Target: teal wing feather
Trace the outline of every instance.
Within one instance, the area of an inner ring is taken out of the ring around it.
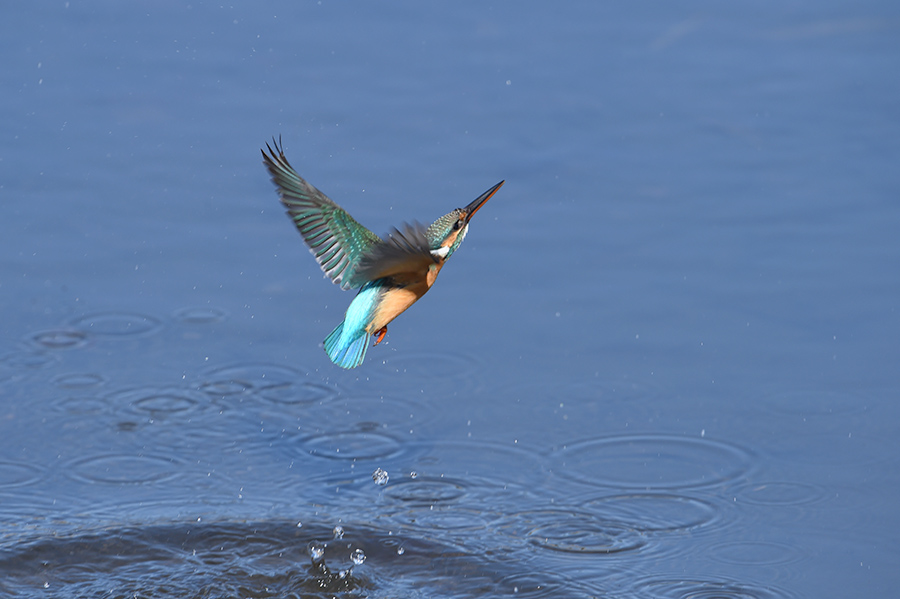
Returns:
[[[344,289],[359,288],[369,280],[358,268],[362,258],[374,249],[386,244],[382,239],[360,224],[338,205],[300,176],[287,161],[280,143],[273,140],[274,148],[267,143],[268,154],[262,150],[264,163],[271,175],[286,209],[322,269],[333,281]]]

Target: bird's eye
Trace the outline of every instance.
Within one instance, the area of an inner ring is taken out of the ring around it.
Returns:
[[[461,220],[457,220],[454,224],[453,226],[453,230],[455,231],[460,229],[462,225],[462,221]]]

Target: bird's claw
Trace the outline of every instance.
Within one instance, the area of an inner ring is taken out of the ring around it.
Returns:
[[[375,332],[373,335],[375,339],[374,345],[378,345],[382,341],[385,336],[387,331],[387,327],[385,326]]]

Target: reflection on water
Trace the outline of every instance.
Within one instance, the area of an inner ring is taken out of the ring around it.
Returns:
[[[390,533],[347,524],[345,536],[334,540],[325,526],[266,521],[243,523],[202,523],[111,529],[26,543],[0,553],[0,569],[10,574],[0,581],[0,588],[9,595],[45,593],[50,596],[94,596],[130,598],[148,596],[185,597],[365,597],[374,592],[390,596],[420,587],[436,591],[457,589],[461,582],[479,590],[495,585],[495,573],[479,564],[475,556],[466,556],[434,542],[404,540],[405,552],[396,551],[396,540]],[[377,568],[365,563],[377,561]]]

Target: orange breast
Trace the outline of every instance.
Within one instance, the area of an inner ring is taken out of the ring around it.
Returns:
[[[429,266],[427,272],[411,273],[390,277],[395,286],[386,292],[376,311],[372,322],[366,329],[368,333],[372,334],[388,324],[407,309],[427,292],[433,284],[441,268],[441,262]]]

